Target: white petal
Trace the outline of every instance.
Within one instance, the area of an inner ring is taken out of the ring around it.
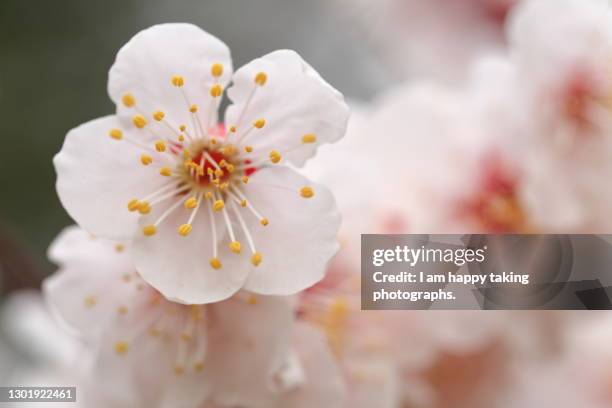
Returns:
[[[132,280],[137,278],[127,250],[117,251],[114,242],[94,238],[78,227],[67,227],[50,246],[50,258],[60,266],[58,271],[43,281],[43,290],[47,301],[52,311],[71,328],[86,336],[97,336],[105,330],[116,315],[119,307],[128,304],[136,296],[136,287],[130,283],[123,280],[124,275],[130,275]]]
[[[311,182],[293,170],[282,166],[263,169],[254,174],[244,190],[248,201],[270,221],[264,228],[255,217],[244,214],[249,229],[253,236],[256,248],[263,256],[263,260],[259,266],[253,268],[245,285],[245,289],[262,294],[287,295],[293,294],[314,284],[323,278],[328,262],[339,248],[337,236],[341,218],[333,198],[329,190],[320,185]],[[305,186],[310,186],[314,191],[314,197],[306,199],[300,196],[300,189]]]
[[[112,100],[117,104],[119,116],[130,116],[139,112],[148,115],[160,110],[166,113],[166,118],[175,128],[184,123],[193,135],[193,128],[188,105],[180,90],[185,92],[190,104],[195,104],[199,106],[198,115],[206,127],[209,107],[213,100],[209,92],[212,85],[218,82],[225,87],[232,73],[232,64],[229,49],[223,42],[194,25],[181,23],[155,25],[138,33],[118,52],[116,60],[109,73],[108,91]],[[125,107],[122,103],[122,97],[130,93],[136,100],[136,110]],[[214,63],[221,63],[224,69],[221,78],[212,77],[211,68]],[[176,75],[183,76],[185,85],[180,89],[172,84],[172,78]],[[215,98],[213,103],[218,104],[220,98]],[[146,117],[151,123],[155,123],[150,116]]]
[[[215,213],[216,230],[219,243],[219,257],[223,265],[221,269],[215,270],[210,266],[209,261],[213,257],[212,248],[213,243],[210,222],[204,201],[194,221],[192,231],[186,238],[177,233],[178,227],[187,222],[190,212],[181,206],[158,226],[156,236],[144,236],[142,233],[135,238],[132,248],[135,266],[142,278],[162,293],[166,298],[180,303],[199,304],[214,302],[228,298],[243,286],[249,269],[249,261],[245,254],[236,255],[228,249],[228,240],[224,239],[225,231],[220,213]],[[153,212],[141,218],[141,226],[153,224],[159,217],[165,208],[154,208]]]
[[[207,370],[213,374],[215,401],[224,406],[269,406],[264,403],[274,387],[273,376],[285,361],[289,353],[294,316],[293,303],[292,298],[257,296],[255,301],[249,302],[250,295],[242,293],[221,303],[211,305],[209,341],[209,353],[206,362]]]
[[[306,378],[305,382],[295,389],[286,393],[278,400],[274,406],[279,408],[286,407],[298,408],[325,407],[333,408],[346,406],[346,386],[336,362],[328,349],[326,340],[322,334],[315,329],[305,324],[299,324],[296,328],[294,338],[294,347],[302,363]]]
[[[91,121],[71,130],[67,135],[62,150],[53,158],[57,176],[56,187],[60,200],[70,215],[77,223],[91,234],[112,239],[128,239],[132,237],[137,224],[137,216],[127,210],[127,204],[130,200],[143,197],[159,188],[166,180],[157,174],[155,169],[140,165],[139,159],[144,150],[131,144],[124,140],[114,140],[109,137],[109,130],[122,128],[116,116],[108,116]],[[124,129],[123,138],[131,136]]]
[[[233,104],[227,109],[226,122],[228,126],[237,125],[239,135],[251,126],[253,121],[262,118],[267,121],[263,129],[255,129],[244,139],[245,143],[253,145],[256,153],[268,154],[272,150],[283,152],[288,149],[293,149],[284,154],[285,159],[298,166],[303,165],[307,159],[314,155],[318,146],[323,143],[332,143],[338,141],[345,134],[349,112],[343,96],[321,78],[319,74],[296,53],[288,50],[279,50],[266,55],[249,63],[237,71],[233,79],[234,83],[227,93]],[[264,86],[257,86],[253,80],[260,71],[266,73],[267,81]],[[316,143],[302,144],[302,136],[313,133],[317,139]],[[244,113],[245,106],[253,89],[257,89]]]

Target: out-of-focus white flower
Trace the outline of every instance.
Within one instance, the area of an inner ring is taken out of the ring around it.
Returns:
[[[612,174],[612,140],[609,136],[612,129],[612,84],[609,62],[612,58],[612,14],[609,1],[601,0],[571,0],[553,1],[543,0],[528,3],[518,9],[509,30],[511,62],[515,65],[514,87],[517,95],[513,102],[519,107],[522,130],[514,135],[516,152],[523,158],[523,194],[525,205],[545,231],[607,232],[612,226],[609,215],[612,190],[604,181]]]
[[[336,142],[344,135],[348,113],[342,95],[329,85],[295,52],[284,50],[273,52],[249,63],[233,74],[229,49],[219,40],[190,24],[163,24],[140,32],[121,49],[109,74],[109,94],[117,106],[117,114],[85,123],[68,133],[63,147],[54,160],[58,176],[57,188],[61,201],[73,218],[90,233],[104,238],[133,240],[134,262],[143,278],[168,298],[183,303],[206,303],[226,299],[241,288],[262,294],[279,295],[294,294],[323,278],[326,263],[337,250],[336,235],[340,220],[334,201],[328,190],[307,180],[285,164],[301,166],[314,155],[319,144]],[[225,114],[224,123],[219,122],[218,111],[224,90],[231,78],[234,84],[227,92],[232,103]]]
[[[102,394],[116,407],[191,407],[206,401],[233,406],[265,406],[273,395],[285,390],[277,378],[289,357],[294,314],[291,298],[256,296],[241,292],[226,301],[208,305],[186,305],[170,302],[137,275],[130,260],[130,246],[92,237],[77,227],[68,227],[50,247],[50,258],[60,266],[59,271],[44,282],[44,291],[54,311],[71,327],[81,334],[85,340],[98,348],[93,374],[95,391]]]
[[[361,0],[342,0],[331,3],[340,15],[346,17],[356,24],[364,38],[380,56],[389,72],[397,78],[432,77],[448,81],[459,82],[465,78],[473,59],[481,54],[501,51],[504,44],[503,26],[508,15],[515,5],[525,0],[382,0],[374,2]]]

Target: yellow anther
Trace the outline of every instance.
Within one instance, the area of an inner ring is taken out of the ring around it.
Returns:
[[[222,95],[223,91],[223,87],[219,84],[214,84],[210,89],[210,95],[213,97],[218,97]]]
[[[133,199],[129,201],[127,205],[128,210],[131,212],[137,211],[139,208],[140,203],[139,200],[135,199]]]
[[[194,209],[198,204],[198,202],[196,198],[192,197],[188,199],[187,199],[184,204],[184,207],[188,209]]]
[[[136,100],[133,95],[129,94],[124,94],[122,98],[122,102],[124,105],[125,106],[129,108],[135,106],[136,102]]]
[[[110,129],[109,136],[112,138],[116,140],[121,140],[123,137],[123,132],[119,129],[112,129],[111,131]]]
[[[246,207],[247,205],[247,200],[243,199],[244,200],[240,200],[240,206],[242,207]]]
[[[166,143],[162,140],[160,140],[155,142],[155,149],[159,152],[164,152],[166,149]]]
[[[183,152],[183,157],[185,158],[189,158],[191,155],[190,151],[188,149],[184,149]]]
[[[179,142],[183,142],[185,139],[183,135],[182,134],[178,136],[178,140]]]
[[[219,185],[219,189],[221,190],[225,190],[225,189],[229,188],[229,184],[228,182],[224,182]]]
[[[172,170],[168,167],[164,167],[160,169],[160,175],[167,177],[168,177],[172,175]]]
[[[246,302],[250,305],[256,305],[258,303],[258,299],[256,295],[251,295],[247,298]]]
[[[154,225],[148,225],[144,227],[143,228],[143,234],[146,236],[152,236],[156,234],[157,230],[156,226]]]
[[[262,86],[266,84],[267,80],[267,74],[263,72],[260,72],[256,74],[254,81],[257,85]]]
[[[249,177],[247,176],[243,176],[241,179],[242,183],[247,184],[249,180]]]
[[[119,253],[123,252],[125,249],[125,245],[121,244],[116,244],[115,247],[115,251]]]
[[[223,64],[219,63],[214,63],[211,67],[211,72],[212,76],[216,77],[220,77],[223,73]]]
[[[232,241],[229,245],[230,250],[235,253],[238,254],[241,252],[241,243],[238,241]]]
[[[214,175],[214,170],[213,172],[212,168],[209,167],[207,170],[207,175],[212,176],[210,175]]]
[[[214,175],[217,177],[222,177],[224,174],[223,170],[219,169],[217,169],[214,171]]]
[[[226,160],[224,159],[223,159],[219,162],[219,166],[221,167],[225,167],[228,164]]]
[[[142,154],[140,158],[141,163],[146,166],[146,165],[150,165],[153,161],[152,157],[148,155],[144,154]]]
[[[251,153],[253,151],[253,147],[251,146],[246,146],[245,145],[244,150],[247,153]]]
[[[220,181],[219,179],[215,179],[211,181],[214,183],[212,184],[216,184],[214,185],[219,186],[220,182]]]
[[[129,348],[129,346],[127,342],[120,341],[116,343],[115,342],[114,348],[116,353],[120,355],[122,355],[128,352]]]
[[[183,132],[186,130],[186,126],[184,125],[180,125],[179,128],[180,131]]]
[[[120,306],[117,310],[118,313],[122,315],[123,315],[127,314],[128,310],[129,309],[125,306]]]
[[[213,138],[210,140],[210,144],[214,146],[215,145],[217,144],[217,140]]]
[[[143,214],[148,214],[151,210],[151,206],[148,202],[144,201],[142,202],[140,202],[139,205],[138,209],[139,213]]]
[[[92,295],[93,296],[88,296],[84,299],[84,303],[85,307],[90,308],[96,305],[97,301],[96,297]]]
[[[305,186],[300,189],[300,193],[301,197],[306,198],[312,198],[314,195],[314,191],[311,187]]]
[[[233,145],[228,145],[224,147],[223,146],[222,153],[226,156],[230,156],[236,153],[237,150],[235,146]]]
[[[125,283],[129,283],[132,279],[132,276],[131,275],[126,273],[122,275],[122,279]]]
[[[278,151],[274,150],[269,153],[269,157],[271,162],[276,164],[276,163],[280,162],[280,161],[282,158],[281,154]]]
[[[237,130],[236,126],[230,126],[229,130],[231,131],[229,132],[235,133]]]
[[[178,231],[179,235],[183,236],[187,236],[192,230],[192,225],[188,224],[181,224],[183,225],[179,226]]]
[[[219,258],[211,258],[209,262],[212,268],[217,270],[221,268],[222,266],[222,264]]]
[[[256,252],[252,254],[251,258],[251,262],[254,266],[258,266],[262,261],[262,255],[260,252]]]
[[[194,371],[197,372],[201,372],[204,368],[204,363],[202,362],[196,362],[193,366]]]
[[[233,173],[235,170],[235,166],[233,164],[229,164],[226,166],[226,170],[230,173]]]
[[[220,199],[218,200],[217,200],[213,203],[213,207],[214,211],[221,211],[225,206],[224,201]]]
[[[180,376],[184,374],[185,368],[183,366],[179,365],[177,365],[176,367],[175,365],[174,371],[175,375]]]
[[[264,127],[266,123],[265,119],[261,118],[253,122],[253,126],[258,129],[260,129]]]
[[[171,80],[172,85],[173,85],[176,87],[182,87],[184,84],[184,79],[182,76],[178,75],[174,75]]]
[[[135,115],[133,118],[133,123],[137,128],[141,129],[145,127],[147,123],[146,119],[141,115]]]
[[[302,143],[307,144],[315,143],[317,140],[317,139],[316,135],[312,134],[305,134],[307,135],[302,136]]]
[[[157,121],[162,121],[164,119],[165,115],[166,114],[162,111],[157,111],[153,113],[153,118]]]
[[[198,110],[198,106],[194,104],[190,106],[189,111],[192,113],[196,113]]]
[[[213,196],[212,194],[213,193],[209,191],[204,194],[205,199],[210,200],[211,200]]]
[[[269,224],[269,220],[266,218],[261,218],[260,220],[260,224],[263,226],[267,226]]]

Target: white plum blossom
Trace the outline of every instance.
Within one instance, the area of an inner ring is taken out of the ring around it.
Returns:
[[[58,196],[71,216],[89,233],[104,238],[133,241],[134,264],[143,278],[169,299],[184,303],[207,303],[226,299],[241,288],[267,295],[289,295],[307,287],[322,279],[326,264],[338,249],[336,238],[340,217],[330,191],[298,174],[290,165],[301,166],[316,153],[318,145],[335,142],[343,137],[349,112],[341,94],[329,85],[295,51],[279,50],[252,61],[233,74],[229,50],[221,41],[191,24],[163,24],[141,31],[120,50],[109,74],[108,91],[117,108],[117,114],[94,120],[71,130],[55,160]],[[231,102],[223,118],[218,113],[223,93],[230,80],[234,83],[226,92]]]
[[[78,227],[67,227],[50,247],[50,258],[59,265],[59,270],[44,282],[45,296],[55,314],[95,350],[91,379],[95,381],[90,391],[103,396],[114,407],[193,407],[205,401],[228,405],[264,406],[286,390],[283,372],[290,359],[294,312],[292,298],[260,296],[242,292],[224,301],[208,305],[187,305],[170,302],[138,276],[131,262],[129,245],[92,237]]]

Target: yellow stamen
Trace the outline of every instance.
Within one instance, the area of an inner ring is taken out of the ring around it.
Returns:
[[[123,315],[127,314],[128,310],[129,309],[125,306],[120,306],[117,310],[118,313],[122,315]]]
[[[229,132],[235,133],[237,130],[236,126],[230,126],[229,130],[231,131]]]
[[[317,140],[317,139],[316,135],[312,134],[307,134],[302,137],[302,143],[307,144],[315,143]]]
[[[222,264],[219,258],[211,258],[209,262],[212,268],[217,270],[221,268],[222,266]]]
[[[311,187],[305,186],[300,189],[300,193],[301,197],[306,198],[312,198],[314,195],[314,191]]]
[[[183,366],[178,365],[174,367],[174,372],[177,376],[181,376],[184,372],[184,370],[185,370]]]
[[[122,99],[122,103],[127,107],[130,108],[136,105],[136,100],[133,95],[132,95],[128,93],[128,94],[123,95]]]
[[[180,131],[183,132],[186,130],[186,126],[184,125],[180,125],[179,128]]]
[[[264,127],[266,123],[265,119],[261,118],[253,122],[253,126],[258,129],[260,129]]]
[[[262,261],[262,255],[260,252],[256,252],[252,254],[251,258],[251,262],[254,266],[258,266]]]
[[[119,253],[123,252],[125,249],[125,245],[121,244],[116,244],[115,247],[115,251]]]
[[[195,372],[201,372],[204,368],[204,363],[200,362],[196,362],[193,367]]]
[[[260,72],[256,74],[254,81],[257,85],[261,86],[265,85],[267,81],[267,77],[266,73],[262,72]]]
[[[222,149],[222,153],[226,156],[230,156],[236,153],[237,151],[236,147],[233,145],[227,145]]]
[[[241,180],[243,184],[247,184],[249,180],[249,177],[247,176],[243,176],[241,179]]]
[[[223,176],[224,174],[223,170],[219,169],[217,169],[214,171],[214,175],[219,178]]]
[[[214,211],[220,211],[225,207],[224,202],[223,200],[219,199],[214,202],[213,207]]]
[[[171,80],[172,85],[173,85],[176,87],[182,87],[184,84],[184,79],[182,76],[178,75],[174,75]]]
[[[129,348],[129,346],[127,342],[120,341],[120,342],[115,343],[114,348],[116,353],[120,355],[122,355],[128,352]]]
[[[96,297],[94,296],[88,296],[84,299],[84,303],[85,307],[90,308],[96,305],[97,301]]]
[[[204,194],[205,199],[210,200],[211,200],[213,196],[212,194],[213,193],[209,191]]]
[[[218,97],[222,95],[223,91],[223,87],[219,84],[214,84],[210,89],[210,95],[213,97]]]
[[[143,228],[143,232],[145,236],[152,236],[156,234],[157,230],[155,225],[148,225]]]
[[[145,127],[147,123],[146,119],[141,115],[135,115],[133,118],[133,123],[137,128],[141,129]]]
[[[164,167],[160,169],[160,175],[167,177],[168,177],[172,175],[172,170],[168,167]]]
[[[220,63],[214,63],[211,67],[211,73],[213,77],[220,77],[223,73],[223,65]]]
[[[166,149],[166,144],[164,141],[160,140],[156,142],[155,143],[155,149],[159,152],[164,152]]]
[[[179,135],[178,137],[178,141],[181,142],[183,142],[185,139],[183,135]]]
[[[157,121],[162,121],[165,116],[165,113],[162,111],[157,111],[153,113],[153,118]]]
[[[192,197],[188,199],[187,199],[184,204],[184,207],[188,209],[194,209],[198,204],[198,202],[196,198]]]
[[[229,245],[230,250],[235,253],[238,254],[241,252],[241,243],[238,241],[232,241]]]
[[[136,199],[133,199],[128,202],[127,207],[130,212],[133,212],[139,209],[140,202]]]
[[[198,106],[194,104],[192,105],[191,105],[189,109],[191,113],[196,113],[198,110]]]
[[[244,150],[247,153],[251,153],[253,151],[253,147],[251,146],[246,146],[245,145]]]
[[[244,199],[240,201],[240,206],[242,207],[246,207],[247,205],[247,200],[244,200]]]
[[[116,140],[120,140],[123,138],[123,134],[121,130],[119,129],[112,129],[111,131],[110,129],[109,136],[112,138]]]
[[[267,218],[263,218],[260,220],[260,224],[263,226],[267,226],[269,224],[269,220]]]
[[[151,207],[149,203],[145,201],[141,202],[140,201],[138,209],[139,213],[144,214],[142,215],[147,214],[151,211]]]
[[[271,162],[275,164],[279,162],[282,158],[281,154],[278,151],[274,150],[270,152],[269,157]]]
[[[182,224],[178,229],[178,233],[182,236],[187,236],[192,230],[192,225],[188,224]]]
[[[153,160],[151,156],[144,154],[142,154],[140,158],[141,163],[146,166],[151,164]]]
[[[258,303],[258,299],[257,296],[253,295],[251,295],[247,298],[246,302],[250,305],[256,305]]]

